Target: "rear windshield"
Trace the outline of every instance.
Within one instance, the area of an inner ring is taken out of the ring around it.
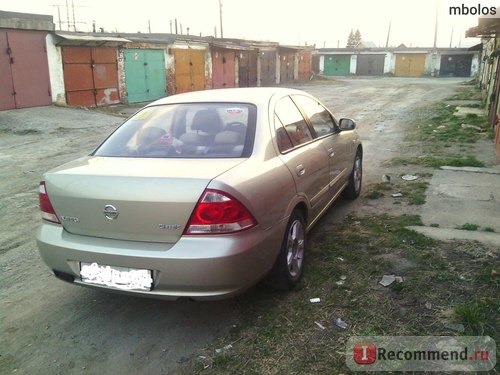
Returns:
[[[95,156],[130,157],[169,158],[231,158],[248,157],[251,153],[255,131],[256,109],[254,105],[237,103],[198,103],[192,104],[161,105],[146,108],[137,113],[116,130],[94,153]]]

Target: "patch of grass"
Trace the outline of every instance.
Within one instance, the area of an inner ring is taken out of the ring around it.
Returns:
[[[375,190],[368,192],[366,195],[367,198],[375,200],[376,199],[378,199],[384,196],[385,195],[381,192],[377,190]]]
[[[453,143],[473,143],[480,139],[482,133],[486,133],[491,129],[487,116],[479,116],[476,114],[467,114],[464,116],[456,116],[455,114],[457,107],[442,102],[433,105],[425,112],[426,114],[416,121],[412,126],[413,130],[408,136],[409,140],[428,142]]]
[[[403,195],[408,197],[408,203],[411,205],[421,205],[425,203],[425,199],[426,197],[425,193],[430,183],[423,181],[415,181],[402,186],[400,190],[403,194]]]
[[[403,197],[397,197],[398,200],[393,203],[401,204],[401,202],[406,202],[410,205],[421,205],[425,203],[425,192],[429,185],[429,183],[425,181],[413,181],[405,183],[397,179],[397,183],[392,184],[386,183],[380,183],[369,186],[365,195],[368,199],[378,199],[386,196],[386,195],[390,196],[395,193],[401,193]],[[422,178],[423,174],[428,177],[433,175],[427,173],[419,174]]]
[[[303,278],[294,290],[283,294],[259,286],[232,301],[232,305],[240,318],[236,328],[227,335],[218,339],[201,353],[202,357],[193,358],[182,370],[190,374],[284,374],[349,373],[345,360],[345,344],[349,337],[356,335],[446,335],[460,334],[445,327],[449,323],[459,322],[465,325],[467,334],[488,335],[499,342],[500,322],[495,317],[500,307],[498,296],[500,292],[497,279],[490,276],[492,269],[498,268],[498,258],[480,244],[459,242],[441,243],[407,229],[407,225],[422,225],[421,218],[411,215],[392,216],[376,215],[367,217],[349,216],[343,223],[335,224],[333,228],[321,227],[312,231],[309,238],[307,268]],[[405,277],[403,282],[384,287],[378,283],[384,274],[393,274]],[[347,330],[338,329],[334,322],[339,317],[348,324]],[[345,285],[336,285],[341,275],[346,275]],[[319,297],[322,302],[315,304],[308,302],[312,297]],[[215,351],[231,343],[233,347],[223,352]],[[318,327],[315,322],[320,323],[325,329]]]
[[[447,100],[482,100],[482,94],[480,90],[476,87],[464,87],[459,90],[459,92],[447,98]]]
[[[485,230],[483,231],[488,232],[495,232],[495,229],[490,227],[487,227],[483,229]]]
[[[479,226],[475,224],[467,223],[464,224],[460,226],[458,226],[454,229],[464,230],[473,231],[477,231],[479,228]]]
[[[387,183],[379,183],[369,187],[368,191],[365,195],[367,198],[372,199],[378,199],[382,197],[384,197],[384,192],[390,191],[391,189],[391,185]]]
[[[471,302],[456,305],[453,310],[456,319],[466,326],[466,333],[472,335],[483,335],[488,326],[492,325],[492,320],[499,312],[494,310],[498,308],[498,302],[490,298],[484,298],[481,300],[475,300]]]
[[[425,156],[423,157],[398,157],[390,159],[383,164],[388,165],[419,165],[427,167],[438,168],[442,166],[448,166],[463,167],[467,166],[476,167],[485,167],[484,163],[478,160],[475,156],[457,157],[437,157]]]

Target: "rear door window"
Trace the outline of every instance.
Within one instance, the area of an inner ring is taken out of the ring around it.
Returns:
[[[206,158],[245,157],[250,155],[253,144],[253,137],[255,130],[256,109],[253,105],[238,103],[198,103],[192,104],[163,105],[146,108],[136,114],[115,131],[93,154],[99,156],[171,158]]]
[[[284,97],[277,102],[275,109],[275,118],[280,121],[275,121],[275,126],[277,139],[284,139],[282,132],[286,132],[286,134],[293,147],[309,142],[314,139],[306,121],[297,107],[290,97]],[[280,149],[281,152],[285,151],[289,148]]]

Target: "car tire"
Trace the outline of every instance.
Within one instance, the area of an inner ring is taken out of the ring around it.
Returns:
[[[287,225],[285,233],[278,257],[268,279],[268,285],[275,289],[286,290],[292,289],[298,282],[303,274],[304,264],[304,259],[306,244],[306,232],[305,221],[302,214],[299,210],[294,210]]]
[[[353,168],[349,178],[349,181],[347,186],[343,192],[343,196],[348,199],[356,199],[360,195],[362,183],[362,152],[358,149],[356,153],[355,159],[353,164]]]

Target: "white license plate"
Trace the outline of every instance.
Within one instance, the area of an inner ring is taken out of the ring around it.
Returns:
[[[90,263],[80,262],[80,277],[82,282],[95,285],[103,285],[114,288],[125,290],[133,290],[150,291],[153,285],[152,270],[138,269],[105,265],[100,265],[96,263]]]

